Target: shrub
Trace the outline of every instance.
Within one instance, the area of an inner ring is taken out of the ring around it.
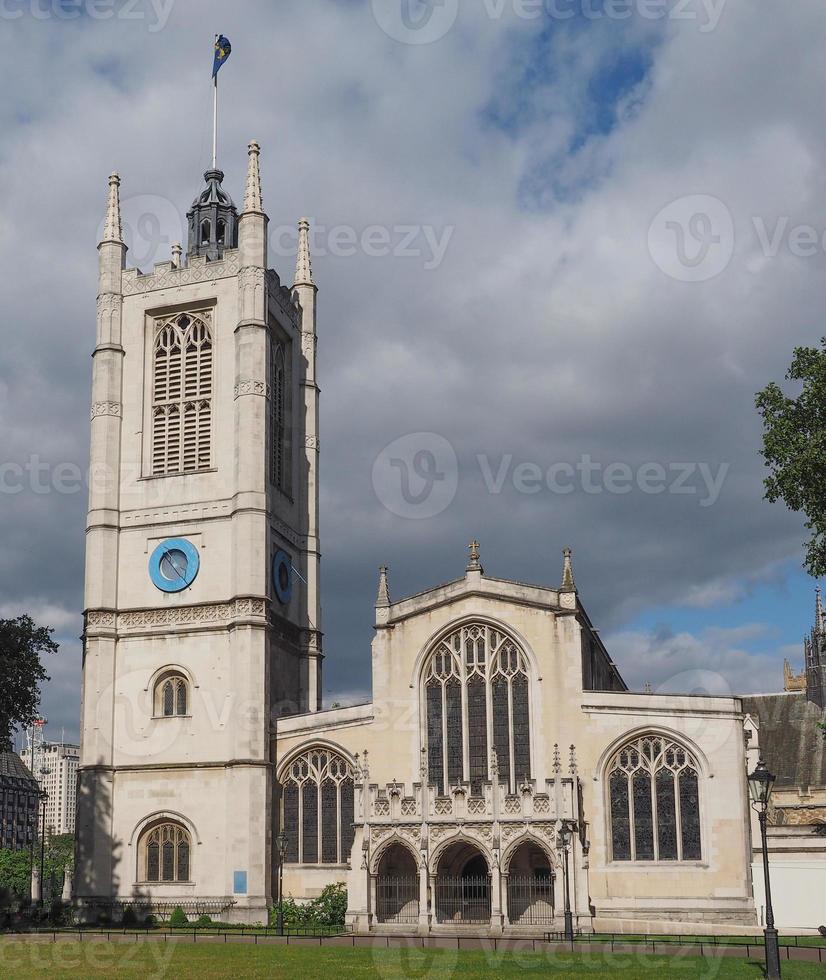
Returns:
[[[157,917],[152,913],[146,915],[143,921],[143,925],[147,928],[154,928],[157,924]]]
[[[133,906],[127,906],[124,908],[121,925],[125,928],[130,928],[137,925],[137,916]]]
[[[173,911],[170,918],[170,926],[174,928],[184,927],[188,925],[188,919],[184,911],[180,906],[176,906]]]
[[[343,882],[325,886],[320,896],[307,903],[302,904],[289,897],[283,899],[283,913],[285,927],[340,927],[344,925],[347,906],[347,890]],[[271,911],[270,922],[273,926],[277,923],[278,911],[277,904]]]
[[[196,925],[199,927],[207,927],[213,925],[213,921],[208,914],[201,914],[196,921]]]

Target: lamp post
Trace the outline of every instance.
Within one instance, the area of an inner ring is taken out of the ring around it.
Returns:
[[[558,842],[563,852],[564,905],[564,937],[566,941],[574,942],[572,915],[570,904],[569,871],[569,851],[572,840],[573,832],[570,823],[563,823],[558,836]]]
[[[776,777],[768,769],[761,757],[754,771],[747,777],[752,806],[757,813],[761,832],[761,837],[766,901],[766,927],[764,931],[766,974],[767,980],[778,980],[781,975],[778,936],[775,926],[771,896],[769,864],[767,841],[767,815],[769,800]]]
[[[276,844],[279,861],[278,892],[278,900],[277,929],[280,936],[284,936],[283,899],[283,867],[287,844],[287,837],[282,828],[276,837]]]

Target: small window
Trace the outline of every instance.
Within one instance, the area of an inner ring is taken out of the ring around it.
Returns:
[[[201,222],[201,245],[209,245],[211,238],[211,223],[208,219]]]
[[[226,225],[224,220],[220,219],[217,223],[217,243],[220,247],[224,245],[225,237],[225,231]]]
[[[188,714],[189,699],[188,682],[181,674],[166,674],[158,680],[155,687],[154,708],[155,717],[163,717],[184,716]]]
[[[190,882],[190,836],[185,828],[176,823],[162,823],[151,828],[142,835],[139,847],[140,873],[141,880],[160,883]]]

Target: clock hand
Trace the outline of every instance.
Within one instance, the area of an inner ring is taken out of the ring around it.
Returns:
[[[183,572],[179,569],[175,562],[175,560],[172,556],[171,550],[166,550],[164,553],[164,557],[168,559],[173,568],[182,580],[185,581],[185,576]]]

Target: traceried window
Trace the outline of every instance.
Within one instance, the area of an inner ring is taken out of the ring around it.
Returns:
[[[287,491],[287,472],[285,448],[286,436],[286,378],[284,345],[272,338],[271,343],[270,375],[271,409],[271,458],[270,463],[271,481],[277,488]]]
[[[610,801],[612,856],[613,861],[698,861],[702,858],[700,819],[698,766],[691,754],[679,744],[658,735],[646,735],[635,739],[617,752],[607,770]]]
[[[311,864],[343,864],[348,862],[354,837],[354,783],[352,767],[343,757],[326,749],[319,748],[308,751],[293,761],[282,778],[284,829],[287,839],[285,862]]]
[[[190,862],[191,848],[190,835],[184,827],[175,823],[161,823],[144,832],[139,847],[139,853],[141,864],[141,880],[148,882],[169,883],[190,881]]]
[[[211,312],[204,311],[197,314],[181,314],[157,322],[153,356],[152,443],[152,474],[160,475],[209,469],[211,464],[211,433],[213,346],[210,328]]]
[[[154,713],[156,717],[184,716],[188,714],[188,684],[185,678],[179,674],[166,674],[157,681],[154,691]]]
[[[500,777],[512,791],[531,774],[529,685],[527,657],[517,643],[502,630],[485,624],[469,624],[459,628],[437,644],[426,663],[423,674],[423,691],[429,780],[443,793],[461,781],[469,781],[473,795],[481,794],[481,783],[488,779],[491,750],[495,749],[498,760]]]

